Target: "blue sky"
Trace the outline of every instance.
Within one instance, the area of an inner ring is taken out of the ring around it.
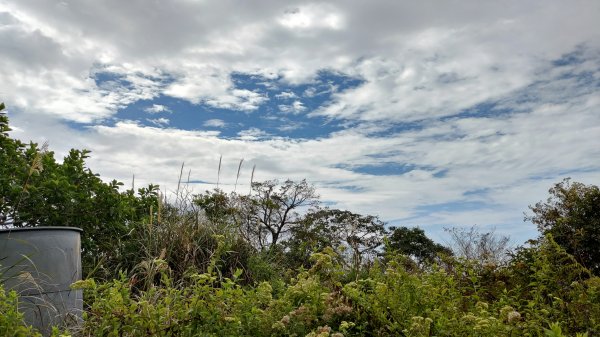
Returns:
[[[239,110],[224,106],[216,106],[202,102],[194,103],[187,100],[160,95],[151,99],[137,101],[118,110],[111,118],[112,125],[120,121],[133,121],[145,126],[169,127],[185,130],[207,130],[218,131],[220,136],[226,138],[238,138],[241,132],[251,130],[262,131],[255,136],[260,138],[271,137],[282,137],[306,139],[329,136],[333,132],[346,128],[344,121],[330,119],[325,116],[308,116],[307,113],[315,110],[332,100],[332,95],[360,85],[363,80],[338,73],[322,70],[309,83],[289,84],[279,77],[270,79],[259,75],[232,73],[229,78],[232,83],[232,90],[247,90],[260,97],[262,103],[251,110]],[[131,85],[122,75],[106,72],[98,72],[93,77],[97,86],[122,86],[127,87]],[[170,81],[164,81],[163,85],[168,85]]]
[[[6,103],[16,138],[46,141],[59,156],[74,148],[92,149],[89,166],[107,180],[115,178],[128,183],[135,173],[136,184],[158,183],[167,194],[174,189],[182,161],[189,170],[195,192],[216,187],[218,159],[222,157],[221,187],[233,190],[239,160],[244,159],[238,189],[248,188],[252,166],[256,166],[255,179],[306,179],[315,184],[324,202],[330,206],[378,216],[392,225],[420,226],[437,241],[444,241],[443,227],[478,225],[511,236],[516,245],[536,235],[536,228],[522,219],[527,206],[547,197],[547,189],[567,176],[587,184],[600,184],[600,3],[596,1],[507,1],[499,3],[464,0],[459,3],[420,1],[261,1],[257,2],[174,0],[161,2],[0,0],[0,99]]]

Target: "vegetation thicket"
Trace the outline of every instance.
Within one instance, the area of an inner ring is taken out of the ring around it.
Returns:
[[[588,268],[597,275],[600,273],[600,187],[591,185],[587,185],[577,182],[571,182],[570,179],[566,179],[550,189],[550,197],[544,202],[539,202],[530,207],[534,214],[525,218],[535,223],[543,234],[552,234],[558,244],[565,248],[567,252],[575,257],[579,263]]]
[[[388,227],[376,217],[320,206],[315,188],[304,180],[252,182],[249,193],[227,193],[219,189],[195,194],[183,183],[172,198],[165,198],[156,185],[124,191],[122,182],[104,182],[84,164],[90,152],[73,149],[60,163],[46,147],[10,138],[7,115],[0,114],[0,225],[20,227],[46,225],[74,226],[84,229],[82,252],[85,279],[71,286],[84,290],[84,324],[54,328],[54,336],[451,336],[600,336],[600,243],[600,207],[598,187],[564,180],[550,189],[551,198],[532,207],[533,214],[527,218],[540,228],[540,238],[509,251],[507,238],[475,229],[448,229],[451,245],[446,247],[430,240],[420,228]],[[0,288],[0,336],[35,336],[37,332],[23,323],[18,294]]]

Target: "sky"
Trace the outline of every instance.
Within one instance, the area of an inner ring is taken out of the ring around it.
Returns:
[[[255,181],[274,179],[305,179],[315,185],[323,203],[331,207],[378,216],[392,226],[419,226],[436,241],[444,241],[444,228],[478,226],[512,238],[515,245],[537,236],[536,226],[523,220],[529,206],[548,197],[548,188],[567,177],[588,184],[600,185],[600,1],[511,1],[452,0],[446,1],[325,1],[93,0],[0,0],[0,100],[5,102],[15,138],[48,143],[59,159],[72,148],[92,150],[88,166],[106,180],[116,179],[139,187],[155,182],[168,194],[175,189],[182,163],[195,193],[215,188],[217,179],[224,190],[248,191],[253,166]],[[237,168],[244,159],[236,187]]]

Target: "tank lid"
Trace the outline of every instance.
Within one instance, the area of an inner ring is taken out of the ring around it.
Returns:
[[[39,226],[35,227],[22,227],[4,228],[0,229],[0,233],[7,232],[27,231],[38,230],[70,230],[79,232],[83,232],[84,231],[80,228],[75,227],[59,226]]]

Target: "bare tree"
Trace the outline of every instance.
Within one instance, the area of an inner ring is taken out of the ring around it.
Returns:
[[[500,263],[506,260],[509,247],[510,237],[496,234],[494,229],[488,232],[481,233],[475,225],[469,228],[452,227],[454,228],[445,228],[445,231],[450,234],[451,241],[450,246],[455,255],[469,259],[479,261],[485,263]]]
[[[301,217],[297,210],[304,207],[316,206],[318,202],[318,197],[313,186],[303,180],[299,182],[288,180],[281,184],[276,180],[252,183],[252,194],[247,196],[239,196],[240,212],[238,220],[242,234],[261,248],[273,248],[292,227],[299,223]]]

